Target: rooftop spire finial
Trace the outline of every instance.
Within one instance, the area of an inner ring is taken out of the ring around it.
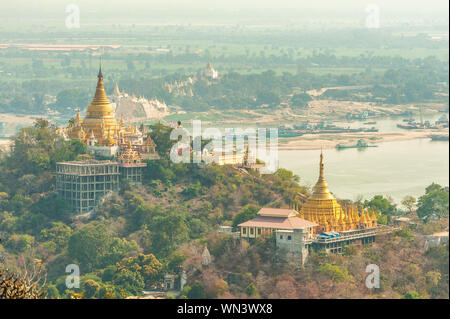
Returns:
[[[324,171],[323,156],[323,151],[321,147],[320,160],[320,170],[319,179],[322,178],[323,180],[324,176]]]
[[[102,58],[100,55],[100,63],[98,77],[101,78],[99,77],[103,78],[101,67],[102,67]]]
[[[320,158],[320,165],[319,176],[318,180],[316,184],[313,188],[313,193],[311,197],[313,199],[334,199],[333,195],[329,191],[327,183],[324,177],[324,169],[323,156],[323,152],[321,149]]]

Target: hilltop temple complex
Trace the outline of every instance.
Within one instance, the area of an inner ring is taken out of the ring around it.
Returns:
[[[374,241],[377,234],[380,230],[377,224],[377,219],[374,212],[364,208],[360,209],[355,205],[342,205],[329,190],[324,175],[323,153],[320,153],[320,161],[319,178],[309,199],[302,197],[301,202],[290,203],[289,208],[262,208],[258,213],[258,217],[237,225],[240,229],[236,236],[248,240],[253,240],[261,236],[269,236],[274,235],[277,247],[284,249],[294,256],[294,260],[303,265],[311,249],[324,249],[328,252],[341,253],[346,245],[357,241],[363,244],[368,244]]]
[[[95,95],[92,101],[87,108],[85,118],[82,119],[79,110],[75,118],[63,132],[69,139],[78,138],[87,145],[89,150],[99,155],[106,156],[114,156],[130,145],[135,151],[139,153],[140,158],[156,157],[155,143],[152,140],[146,133],[144,124],[139,129],[136,124],[130,124],[126,125],[122,116],[119,122],[116,119],[116,115],[114,107],[108,100],[104,87],[102,71],[100,67]]]
[[[96,90],[92,102],[88,105],[84,119],[82,119],[79,111],[76,116],[62,132],[67,138],[77,138],[87,145],[90,152],[113,160],[119,168],[118,173],[121,179],[126,179],[133,183],[141,183],[142,175],[142,168],[146,166],[143,160],[160,158],[156,151],[156,145],[149,135],[144,124],[138,128],[136,124],[125,124],[123,116],[117,121],[114,105],[109,102],[104,87],[102,71],[100,66]],[[318,180],[310,197],[301,199],[301,203],[295,202],[290,207],[289,220],[294,220],[292,214],[300,220],[316,225],[309,230],[314,234],[320,234],[330,232],[342,233],[377,228],[377,220],[374,211],[352,204],[345,204],[337,200],[330,191],[324,176],[323,153],[320,154],[319,175]],[[71,184],[74,176],[79,174],[80,161],[75,163],[59,163],[58,169],[59,189],[61,194],[73,201],[81,200],[81,204],[77,204],[81,211],[87,211],[96,205],[101,197],[97,198],[96,193],[84,195],[94,199],[86,204],[77,192],[73,193]],[[228,154],[221,151],[217,154],[202,154],[202,157],[211,156],[216,164],[221,165],[227,164],[250,168],[254,167],[250,163],[248,144],[245,153],[232,152]],[[103,172],[109,172],[111,163],[102,164],[96,161],[95,168]],[[119,98],[124,96],[116,86],[114,96]],[[105,175],[105,181],[112,178]],[[262,219],[270,217],[263,215]],[[259,236],[256,231],[255,236]]]
[[[88,213],[98,208],[108,196],[119,189],[119,184],[126,180],[133,184],[142,184],[142,169],[148,165],[142,161],[160,159],[156,149],[156,145],[149,135],[144,124],[138,128],[136,124],[125,124],[123,116],[117,121],[114,107],[108,100],[104,87],[102,71],[100,66],[95,94],[91,103],[87,106],[86,115],[82,120],[79,110],[74,120],[69,122],[69,126],[60,130],[61,134],[67,139],[79,139],[87,146],[89,152],[101,157],[109,158],[109,160],[98,160],[90,159],[83,161],[59,162],[56,166],[56,188],[58,195],[71,203],[73,212],[80,214]]]

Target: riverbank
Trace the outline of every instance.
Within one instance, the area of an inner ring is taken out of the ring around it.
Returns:
[[[370,144],[376,144],[386,142],[404,141],[418,139],[429,139],[431,134],[448,134],[450,130],[446,129],[440,130],[408,130],[397,132],[377,132],[355,133],[327,134],[307,134],[302,136],[289,138],[280,138],[278,148],[280,150],[306,150],[329,149],[335,148],[337,144],[349,145],[356,144],[359,139],[363,139]]]
[[[11,125],[26,124],[30,123],[29,124],[33,123],[35,119],[36,119],[43,116],[41,115],[17,115],[9,113],[0,113],[0,122],[6,123]]]
[[[347,114],[361,114],[370,111],[371,115],[370,118],[363,121],[369,121],[390,118],[398,118],[399,121],[404,118],[406,112],[412,112],[417,119],[421,112],[423,117],[432,116],[437,116],[446,110],[446,106],[442,103],[424,103],[419,105],[415,104],[408,104],[388,105],[371,102],[345,101],[335,100],[324,100],[320,99],[309,102],[308,107],[300,109],[292,109],[285,103],[281,103],[279,107],[270,109],[264,108],[249,110],[216,110],[212,109],[205,112],[192,112],[186,113],[183,109],[168,116],[163,119],[170,122],[180,120],[186,123],[192,120],[201,120],[203,125],[210,126],[222,126],[229,125],[230,127],[239,126],[243,124],[249,124],[261,127],[277,127],[280,125],[288,125],[299,124],[302,122],[319,123],[323,121],[329,121],[340,122],[347,121]]]

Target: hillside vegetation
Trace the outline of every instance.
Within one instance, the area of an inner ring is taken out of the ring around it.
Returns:
[[[431,186],[418,204],[420,214],[429,215],[436,211],[443,213],[424,224],[420,221],[415,229],[406,229],[380,238],[370,247],[349,246],[342,256],[313,252],[305,268],[299,268],[288,255],[276,249],[273,238],[259,239],[252,245],[217,232],[218,225],[234,225],[254,217],[261,206],[278,207],[285,205],[298,192],[308,195],[308,189],[299,186],[300,178],[281,168],[272,175],[261,175],[255,171],[245,172],[229,166],[209,165],[203,168],[193,164],[173,164],[168,159],[167,153],[171,145],[168,136],[170,128],[160,125],[154,126],[151,134],[162,157],[160,161],[148,162],[142,187],[135,187],[123,182],[120,192],[116,194],[91,216],[72,216],[67,202],[58,198],[54,192],[54,173],[55,163],[62,160],[73,160],[82,157],[87,150],[79,140],[64,141],[56,133],[55,127],[39,119],[33,127],[22,129],[15,137],[15,147],[11,153],[3,155],[0,161],[0,266],[20,274],[37,263],[41,264],[47,275],[47,281],[44,288],[46,297],[120,298],[142,294],[142,290],[159,286],[165,273],[179,273],[184,269],[188,275],[188,283],[180,296],[187,298],[252,297],[275,298],[448,298],[448,246],[424,249],[423,234],[448,228],[448,191],[437,185]],[[383,223],[389,223],[392,216],[398,213],[398,209],[380,195],[365,203],[377,210]],[[365,269],[368,264],[378,264],[381,270],[381,288],[371,291],[365,287]],[[79,264],[81,275],[81,289],[66,288],[66,265]],[[212,263],[205,267],[201,262],[201,253],[206,245],[212,256]]]

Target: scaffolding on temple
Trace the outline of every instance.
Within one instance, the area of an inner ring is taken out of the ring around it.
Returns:
[[[78,214],[86,213],[96,208],[101,200],[107,195],[111,193],[119,190],[119,178],[120,174],[119,167],[119,163],[110,161],[87,160],[83,161],[60,162],[56,164],[56,190],[59,197],[68,200],[71,205],[74,212]]]

